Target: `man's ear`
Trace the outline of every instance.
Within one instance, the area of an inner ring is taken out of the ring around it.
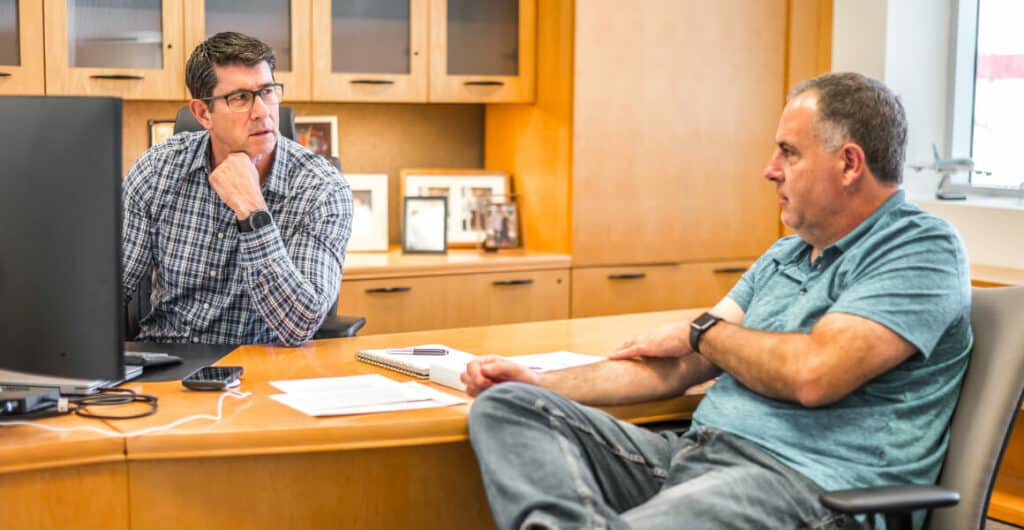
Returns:
[[[843,172],[843,184],[847,186],[855,184],[868,170],[864,151],[860,146],[854,143],[846,143],[840,149],[840,156]]]
[[[189,109],[201,126],[208,130],[212,129],[212,119],[210,110],[206,102],[198,99],[192,99],[189,104]]]

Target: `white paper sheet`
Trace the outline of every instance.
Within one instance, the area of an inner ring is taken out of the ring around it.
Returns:
[[[287,393],[272,395],[271,399],[311,416],[347,415],[441,407],[465,403],[465,400],[415,382],[400,383],[378,374],[360,376],[277,381],[270,382],[275,387]]]

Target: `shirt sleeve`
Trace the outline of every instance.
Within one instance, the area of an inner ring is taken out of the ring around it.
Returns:
[[[912,344],[926,357],[930,355],[950,325],[964,313],[964,305],[969,304],[970,288],[966,257],[958,236],[951,228],[941,229],[933,225],[920,225],[905,230],[874,250],[862,263],[829,311],[855,314],[882,324]]]
[[[311,208],[300,227],[286,246],[276,225],[272,224],[255,231],[240,234],[240,248],[239,263],[256,309],[264,321],[285,345],[299,345],[309,340],[316,332],[338,294],[347,243],[350,234],[353,208],[351,191],[347,184],[342,184],[324,195],[317,205]]]
[[[122,284],[124,300],[128,302],[135,291],[142,276],[152,268],[152,244],[150,240],[150,203],[152,199],[152,186],[146,184],[153,181],[152,165],[148,156],[144,154],[133,166],[122,182]]]

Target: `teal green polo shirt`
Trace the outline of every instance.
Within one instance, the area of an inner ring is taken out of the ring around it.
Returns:
[[[899,190],[849,234],[825,249],[815,261],[810,260],[811,246],[794,235],[780,239],[752,267],[727,295],[745,310],[743,327],[767,331],[808,333],[819,319],[831,312],[854,314],[879,323],[906,339],[918,351],[900,365],[872,380],[839,401],[819,408],[806,408],[797,403],[768,398],[749,389],[726,373],[708,391],[694,415],[694,424],[717,428],[756,442],[781,461],[815,481],[826,490],[901,483],[934,483],[948,444],[948,423],[955,407],[973,339],[970,324],[970,285],[968,260],[960,238],[951,225],[905,201],[903,192]]]

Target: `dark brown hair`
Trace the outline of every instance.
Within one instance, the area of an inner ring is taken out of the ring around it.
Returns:
[[[266,61],[272,73],[276,65],[276,58],[272,48],[258,39],[236,32],[221,32],[210,37],[194,49],[186,64],[186,84],[193,98],[198,99],[212,96],[217,80],[213,67],[232,65],[254,66]]]

